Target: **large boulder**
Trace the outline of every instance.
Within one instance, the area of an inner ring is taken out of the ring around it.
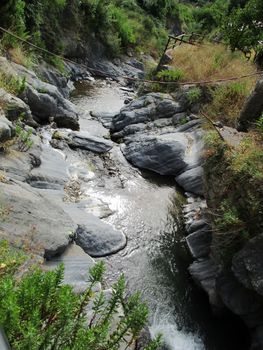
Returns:
[[[109,140],[95,136],[92,135],[87,132],[73,132],[68,135],[68,139],[67,141],[70,147],[74,148],[78,148],[90,151],[97,153],[104,153],[109,151],[113,146],[113,142]]]
[[[249,243],[246,244],[244,248],[235,255],[232,262],[232,270],[235,276],[242,285],[251,290],[255,291],[259,294],[263,296],[263,241],[263,234],[262,234],[252,239]]]
[[[13,129],[12,123],[3,115],[1,115],[1,110],[0,113],[0,144],[11,139],[14,130]]]
[[[9,120],[14,121],[22,117],[24,122],[28,124],[33,126],[37,126],[36,122],[34,121],[29,107],[25,102],[4,90],[4,89],[0,88],[0,100],[6,115]]]
[[[162,135],[151,137],[152,136],[138,138],[126,145],[122,150],[126,159],[139,168],[151,170],[161,175],[176,175],[184,169],[188,165],[185,161],[185,156],[188,145],[188,139],[183,133],[172,133],[170,134]]]
[[[32,113],[37,122],[41,122],[43,123],[48,122],[49,118],[52,117],[59,127],[70,128],[74,130],[79,130],[78,115],[75,107],[71,102],[64,98],[56,86],[47,83],[40,80],[35,73],[22,66],[10,61],[3,57],[0,57],[0,71],[1,71],[8,76],[20,79],[24,78],[26,82],[25,86],[25,90],[18,96],[29,106]]]
[[[87,212],[74,203],[72,204],[64,204],[63,209],[68,213],[71,218],[78,226],[75,236],[75,242],[88,254],[93,257],[101,257],[109,255],[117,252],[125,247],[126,243],[126,236],[121,232],[116,230],[110,225],[106,223],[94,215]]]
[[[186,192],[190,192],[197,195],[203,196],[204,194],[204,188],[203,173],[203,169],[200,165],[196,167],[188,170],[176,177],[176,181]]]
[[[76,231],[77,226],[61,208],[50,201],[48,197],[29,186],[28,184],[17,181],[12,181],[4,184],[0,182],[1,204],[5,209],[4,214],[0,222],[0,231],[3,233],[2,236],[11,241],[24,240],[28,238],[28,243],[38,245],[47,259],[62,253],[68,245],[70,239],[70,235]]]

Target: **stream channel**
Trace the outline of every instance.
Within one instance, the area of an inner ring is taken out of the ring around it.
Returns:
[[[121,272],[125,273],[129,292],[141,291],[143,298],[148,303],[150,310],[150,331],[153,336],[161,332],[165,343],[165,349],[174,350],[226,350],[245,349],[242,339],[242,328],[233,326],[233,320],[229,317],[222,321],[213,317],[209,307],[207,298],[193,283],[187,271],[191,260],[183,242],[183,232],[178,220],[179,209],[178,204],[182,196],[176,186],[173,178],[162,177],[147,172],[143,173],[129,164],[122,155],[118,144],[105,157],[79,151],[77,156],[75,151],[68,156],[68,160],[76,167],[80,167],[88,161],[90,172],[90,180],[82,184],[82,198],[91,198],[94,203],[92,213],[98,216],[126,234],[127,238],[127,246],[116,254],[103,258],[107,266],[106,280],[109,285],[117,279]],[[99,80],[92,82],[80,82],[76,84],[76,90],[72,91],[71,101],[77,105],[79,111],[81,131],[85,130],[96,136],[109,137],[109,130],[105,129],[100,122],[91,117],[89,111],[102,112],[118,112],[127,97],[133,97],[133,93],[124,90],[114,82]]]

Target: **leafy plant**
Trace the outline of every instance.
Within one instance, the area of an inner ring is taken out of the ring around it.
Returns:
[[[64,273],[64,269],[61,264],[55,271],[44,272],[37,268],[24,275],[18,283],[13,275],[7,274],[1,277],[1,286],[0,295],[1,299],[0,314],[0,324],[4,329],[13,349],[18,350],[30,349],[35,350],[43,349],[48,350],[68,349],[75,350],[87,349],[98,350],[118,350],[122,343],[127,347],[133,343],[146,323],[148,314],[148,310],[145,304],[141,302],[140,295],[137,293],[125,298],[125,280],[123,274],[113,286],[110,298],[106,298],[104,292],[93,292],[96,285],[102,281],[105,265],[101,262],[90,269],[90,283],[84,294],[78,295],[73,293],[72,287],[62,284]],[[156,350],[160,341],[159,337],[150,343],[147,349]],[[122,312],[117,311],[122,307]]]
[[[182,70],[180,69],[174,69],[172,70],[163,70],[157,73],[157,78],[163,81],[177,81],[181,80],[184,76],[184,74]]]
[[[31,128],[27,130],[26,131],[25,126],[22,122],[22,118],[21,116],[17,122],[16,122],[15,126],[15,130],[16,138],[18,143],[18,147],[21,152],[23,151],[27,151],[29,149],[33,146],[32,134],[32,130]]]
[[[187,99],[190,104],[194,104],[194,103],[198,102],[201,97],[202,93],[200,88],[199,87],[195,87],[191,89],[190,89],[187,94]]]

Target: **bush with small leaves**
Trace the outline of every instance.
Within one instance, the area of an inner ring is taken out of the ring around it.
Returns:
[[[1,287],[0,292],[1,305],[0,310],[0,325],[4,330],[13,349],[18,350],[83,350],[118,350],[122,345],[127,349],[134,343],[147,321],[148,313],[147,307],[141,300],[139,292],[126,298],[125,293],[125,280],[123,274],[113,286],[110,298],[106,298],[104,292],[94,292],[96,285],[101,283],[105,269],[104,263],[100,262],[90,269],[90,284],[84,293],[79,295],[75,294],[71,286],[63,284],[64,268],[62,264],[54,271],[44,272],[39,268],[34,268],[18,281],[11,272],[0,276]],[[146,350],[156,350],[161,342],[159,337],[150,343]],[[122,312],[117,311],[122,307]]]

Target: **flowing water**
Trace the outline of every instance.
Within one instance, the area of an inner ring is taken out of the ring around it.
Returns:
[[[95,155],[92,163],[95,176],[84,187],[84,195],[94,200],[108,208],[107,214],[103,216],[105,221],[124,232],[127,237],[127,246],[121,252],[102,259],[107,263],[107,283],[111,284],[117,279],[121,272],[125,273],[129,292],[133,292],[137,290],[141,291],[150,308],[150,331],[152,335],[162,333],[166,348],[170,350],[225,350],[246,349],[242,343],[237,341],[237,330],[232,327],[231,319],[227,318],[223,325],[212,316],[206,296],[194,286],[190,277],[187,272],[187,268],[191,260],[182,241],[183,234],[179,219],[179,204],[181,197],[172,178],[166,178],[147,173],[142,173],[127,163],[122,154],[118,145],[108,155],[102,159]],[[96,81],[91,83],[83,83],[78,85],[72,96],[72,101],[79,107],[81,129],[86,130],[97,136],[105,136],[109,133],[99,122],[90,116],[89,111],[103,112],[118,112],[122,106],[128,93],[120,89],[117,84],[103,81]],[[238,334],[239,340],[243,337]]]

